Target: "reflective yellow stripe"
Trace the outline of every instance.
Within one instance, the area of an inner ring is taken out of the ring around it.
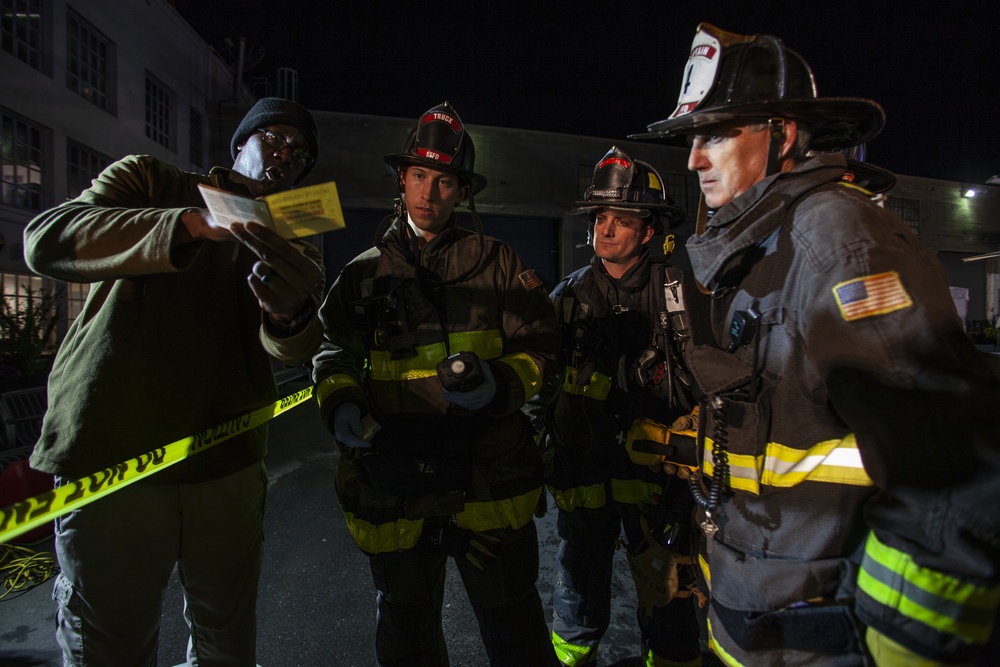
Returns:
[[[461,528],[469,529],[478,532],[508,528],[516,529],[525,525],[533,519],[541,489],[536,488],[526,493],[512,498],[500,499],[478,502],[467,502],[464,509],[455,516],[456,524]]]
[[[479,532],[503,529],[519,529],[532,520],[541,489],[535,489],[525,494],[509,499],[465,503],[465,509],[454,517],[458,527]],[[394,521],[376,525],[357,518],[353,513],[345,512],[348,528],[357,546],[367,553],[373,554],[404,550],[415,546],[420,536],[423,523],[423,519],[411,520],[399,518]]]
[[[658,501],[653,497],[662,494],[662,487],[657,484],[644,482],[640,480],[631,480],[612,479],[611,483],[612,491],[612,496],[615,501],[628,504],[653,504]]]
[[[522,353],[507,355],[499,359],[499,361],[511,367],[515,372],[521,381],[524,388],[524,394],[525,400],[532,398],[541,391],[541,372],[534,360],[529,355]]]
[[[799,449],[773,442],[768,443],[763,456],[729,453],[728,458],[730,473],[729,487],[759,495],[761,485],[788,488],[805,481],[862,486],[872,486],[872,481],[864,469],[854,434],[849,434],[842,439],[823,441],[807,449]],[[713,440],[706,436],[704,444],[704,468],[706,475],[711,475],[714,470],[714,460],[712,456]]]
[[[738,455],[730,453],[727,458],[730,468],[729,485],[732,489],[746,491],[759,495],[760,491],[760,485],[758,479],[758,474],[760,458],[750,455]],[[714,471],[714,461],[712,455],[713,440],[706,436],[704,448],[705,452],[703,467],[706,475],[711,476]]]
[[[698,563],[701,570],[708,586],[710,592],[711,588],[711,575],[709,566],[708,562],[700,552],[698,555]]]
[[[581,395],[598,400],[605,400],[611,388],[612,384],[610,377],[596,372],[593,373],[588,383],[582,386],[577,383],[578,369],[567,366],[562,388],[565,393],[576,395]]]
[[[572,644],[564,640],[553,631],[552,634],[552,644],[555,650],[556,655],[562,665],[569,667],[575,667],[579,665],[592,664],[597,664],[590,662],[591,654],[595,651],[594,647],[581,646]]]
[[[791,487],[803,481],[824,482],[863,486],[872,486],[872,481],[865,471],[857,445],[854,434],[849,434],[840,440],[830,440],[818,443],[807,450],[795,449],[775,443],[768,443],[762,480],[762,484],[780,487]]]
[[[462,351],[472,351],[485,360],[499,357],[502,352],[502,338],[498,330],[489,330],[454,333],[449,335],[449,347],[443,342],[415,347],[416,356],[399,359],[391,359],[389,352],[375,350],[371,351],[370,374],[373,381],[396,382],[420,379],[436,375],[436,364],[447,356],[448,348],[453,352]]]
[[[317,384],[314,393],[317,399],[317,402],[321,405],[328,396],[336,391],[349,387],[361,388],[358,382],[348,375],[340,374],[336,374],[325,378]]]
[[[375,525],[357,518],[353,513],[345,512],[345,517],[349,531],[357,546],[366,553],[375,554],[399,551],[412,548],[416,545],[422,532],[423,519],[411,520],[398,519],[394,522]]]
[[[708,635],[709,633],[708,643],[709,647],[724,664],[730,667],[745,667],[738,660],[726,652],[715,639],[712,629],[712,625],[710,619],[707,622]]]
[[[938,571],[917,565],[910,555],[882,543],[871,531],[865,546],[865,553],[858,579],[859,589],[878,603],[905,617],[931,627],[937,631],[954,635],[970,644],[985,644],[990,635],[996,608],[1000,600],[1000,586],[984,587],[962,581]]]
[[[566,511],[572,511],[579,507],[595,509],[605,506],[607,501],[604,483],[587,486],[583,486],[562,490],[549,487],[557,506]]]

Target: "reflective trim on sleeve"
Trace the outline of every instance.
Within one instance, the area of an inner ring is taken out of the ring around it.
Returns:
[[[572,511],[578,508],[597,509],[605,506],[607,502],[605,484],[595,484],[588,486],[581,486],[568,489],[556,489],[550,486],[548,487],[558,507],[566,511]]]
[[[464,509],[454,517],[458,527],[480,532],[510,528],[515,529],[521,528],[533,519],[542,488],[538,487],[526,493],[512,498],[505,498],[476,502],[466,502]]]
[[[314,392],[317,402],[321,406],[326,398],[336,391],[349,387],[360,388],[358,382],[348,375],[342,374],[335,374],[322,379],[316,386]]]
[[[1000,598],[1000,586],[984,587],[962,581],[941,572],[917,565],[910,555],[882,543],[874,533],[869,532],[858,580],[859,589],[875,602],[889,609],[874,612],[881,617],[902,616],[904,621],[920,623],[938,632],[953,635],[968,644],[983,645],[989,639]]]
[[[482,359],[493,359],[499,357],[502,352],[502,337],[497,329],[486,330],[462,332],[450,334],[448,347],[444,342],[414,347],[416,355],[399,359],[392,359],[389,351],[373,350],[370,356],[370,376],[373,381],[388,382],[399,382],[436,376],[436,364],[446,357],[449,349],[454,353],[460,351],[473,351]]]
[[[514,370],[523,385],[524,391],[524,397],[526,401],[538,394],[541,389],[542,378],[540,369],[533,359],[528,354],[521,353],[511,355],[507,355],[499,359],[499,361],[508,365]]]
[[[610,377],[600,373],[594,372],[586,385],[581,385],[577,383],[578,369],[567,366],[562,387],[562,390],[568,394],[581,395],[598,400],[605,400],[610,392],[612,385],[612,381]]]
[[[636,479],[616,479],[611,480],[612,498],[618,502],[628,504],[654,504],[659,501],[658,497],[663,493],[662,486],[654,483],[649,483]]]
[[[762,478],[763,485],[781,487],[791,487],[803,481],[826,482],[860,486],[872,486],[872,481],[865,471],[857,445],[854,434],[849,434],[840,440],[830,440],[818,443],[807,450],[795,449],[775,443],[768,443]]]
[[[351,512],[344,512],[348,529],[356,545],[364,552],[372,555],[398,551],[413,548],[417,543],[422,531],[423,523],[422,519],[411,520],[399,519],[394,522],[375,525],[363,520],[359,519]]]

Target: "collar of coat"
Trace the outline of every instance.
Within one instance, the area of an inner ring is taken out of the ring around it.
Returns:
[[[694,274],[701,284],[711,287],[717,275],[733,255],[740,253],[768,238],[775,229],[783,223],[796,202],[818,188],[839,183],[846,168],[845,158],[839,153],[830,153],[808,159],[793,170],[772,175],[762,180],[721,208],[710,218],[703,234],[690,236],[686,244]]]

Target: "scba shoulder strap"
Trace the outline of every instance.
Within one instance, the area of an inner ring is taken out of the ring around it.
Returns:
[[[664,264],[661,267],[662,288],[661,293],[662,303],[661,313],[666,313],[670,332],[674,340],[681,341],[687,338],[689,334],[689,322],[683,284],[683,272],[675,267]]]

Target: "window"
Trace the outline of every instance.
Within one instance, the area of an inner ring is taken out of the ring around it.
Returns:
[[[42,40],[40,0],[0,0],[0,48],[34,68],[42,70]]]
[[[29,304],[37,311],[35,317],[44,319],[45,313],[36,310],[40,307],[44,309],[48,304],[55,304],[57,318],[62,321],[56,328],[48,343],[54,344],[60,332],[65,332],[68,328],[81,314],[90,290],[90,283],[64,283],[28,274],[0,273],[0,310],[6,317],[0,319],[9,326],[13,325],[11,318],[27,312]],[[8,336],[13,332],[7,331]]]
[[[0,286],[4,303],[5,312],[24,312],[30,298],[36,298],[48,292],[44,283],[44,279],[38,276],[12,273],[0,273]]]
[[[914,233],[919,235],[920,207],[920,201],[915,199],[908,199],[889,196],[885,202],[885,208],[891,211],[901,218]]]
[[[67,87],[103,110],[113,112],[111,93],[111,67],[112,45],[102,34],[70,11],[67,15]]]
[[[37,276],[12,273],[0,273],[0,345],[0,365],[12,367],[4,370],[5,374],[34,372],[39,356],[54,349],[59,316],[58,297],[52,288],[52,282]]]
[[[14,115],[0,111],[0,203],[11,206],[33,210],[42,210],[42,129]]]
[[[145,130],[146,136],[163,146],[169,148],[173,148],[172,135],[172,117],[171,110],[173,94],[158,80],[147,72],[145,86]]]
[[[73,199],[91,185],[91,181],[106,167],[111,163],[111,159],[107,156],[70,140],[67,144],[67,199]]]
[[[67,327],[73,323],[77,317],[81,314],[88,295],[90,287],[90,283],[66,283],[66,321]]]
[[[202,114],[195,108],[191,106],[189,116],[189,143],[190,163],[198,167],[204,167],[204,134],[203,127],[204,123]]]

